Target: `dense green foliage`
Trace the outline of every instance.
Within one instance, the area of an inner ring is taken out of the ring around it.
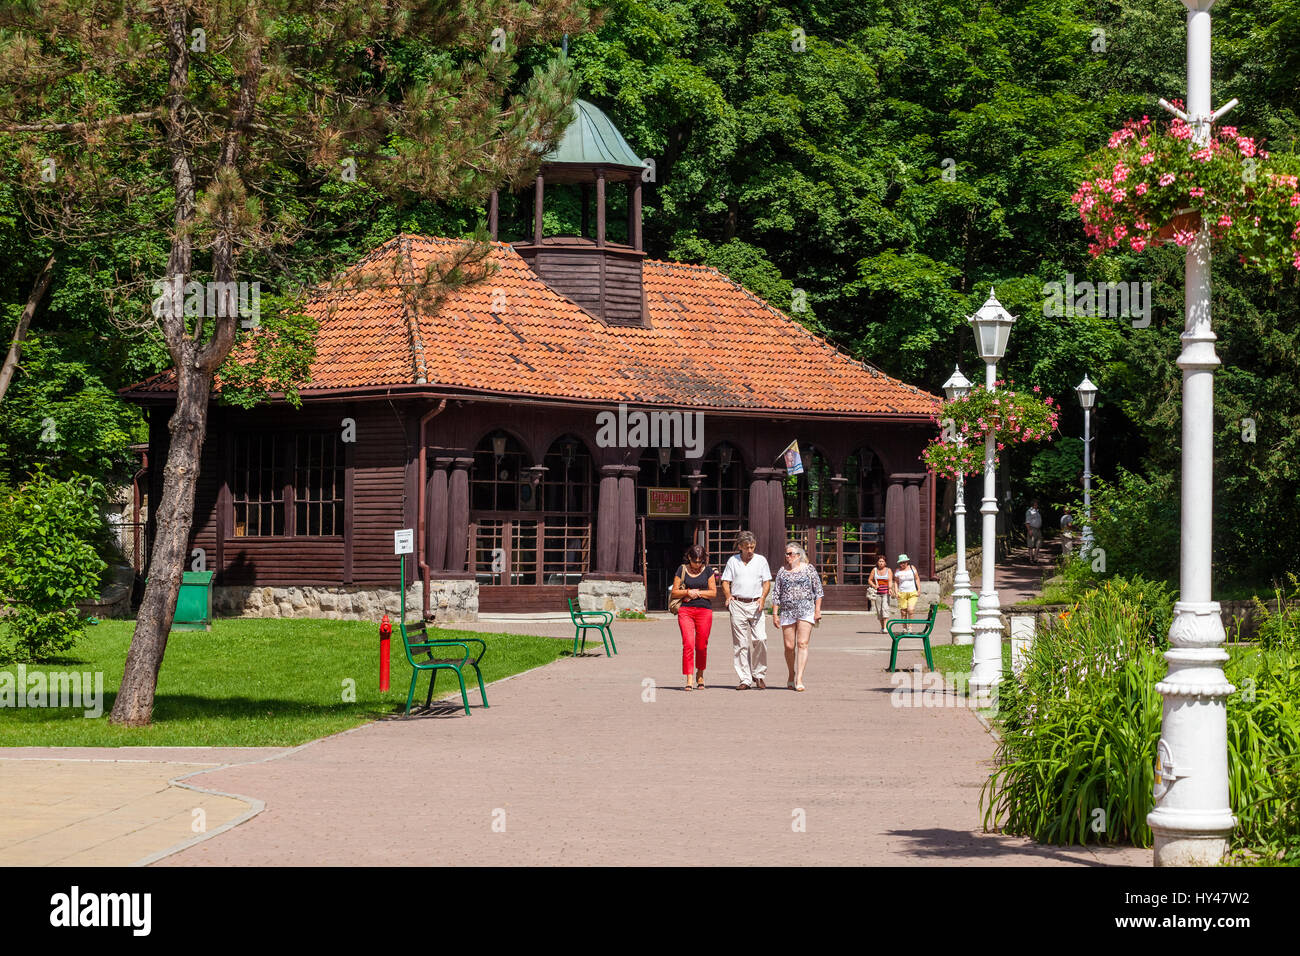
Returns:
[[[1094,425],[1096,472],[1115,484],[1141,482],[1154,526],[1149,537],[1165,541],[1177,533],[1182,292],[1182,249],[1168,246],[1092,259],[1071,195],[1085,177],[1089,159],[1126,120],[1161,117],[1156,98],[1185,95],[1185,17],[1175,0],[876,0],[775,4],[750,0],[612,0],[598,29],[570,37],[570,61],[583,95],[607,111],[636,151],[656,164],[645,198],[645,238],[650,255],[710,263],[876,367],[937,392],[957,359],[973,374],[979,365],[965,321],[993,286],[1017,319],[1001,373],[1060,401],[1062,435],[1083,433],[1073,388],[1086,371],[1102,389]],[[1291,273],[1274,279],[1248,274],[1230,255],[1214,259],[1214,320],[1223,367],[1216,376],[1216,575],[1264,581],[1300,564],[1300,389],[1300,285]],[[1274,153],[1293,152],[1300,133],[1300,15],[1293,0],[1222,0],[1214,8],[1214,102],[1242,99],[1230,122]],[[401,229],[463,236],[481,223],[481,207],[454,203],[397,204],[371,184],[286,178],[275,187],[303,191],[294,215],[316,227],[284,258],[254,264],[249,276],[319,280]],[[100,290],[124,262],[160,261],[161,247],[146,234],[83,242],[61,262],[52,295],[34,326],[89,378],[115,389],[167,364],[156,343],[116,335],[104,316]],[[1141,329],[1114,315],[1046,315],[1046,283],[1090,280],[1152,283],[1152,323]],[[1005,461],[1016,499],[1039,496],[1054,527],[1056,507],[1079,492],[1063,448],[1008,447]],[[14,226],[15,203],[0,184],[0,255],[16,267],[0,279],[0,331],[8,331],[47,250]],[[454,55],[416,45],[387,51],[410,74],[454,64]],[[515,240],[529,232],[529,192],[503,201],[501,238]],[[546,228],[576,230],[576,206],[557,190]],[[27,427],[0,414],[0,449],[20,449]],[[610,234],[619,238],[621,190],[614,190]],[[524,53],[525,69],[545,63],[553,47]],[[30,453],[15,451],[10,473],[21,473]]]
[[[4,616],[8,634],[0,643],[0,660],[38,661],[71,648],[84,630],[84,622],[74,604],[97,595],[100,577],[106,566],[94,546],[102,527],[95,504],[95,490],[87,479],[58,480],[39,468],[29,481],[14,489],[0,488],[0,606],[8,606]]]

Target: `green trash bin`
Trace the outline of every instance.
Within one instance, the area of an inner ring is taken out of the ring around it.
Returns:
[[[212,618],[212,583],[214,572],[205,571],[201,572],[184,572],[181,586],[179,591],[172,630],[210,630]]]

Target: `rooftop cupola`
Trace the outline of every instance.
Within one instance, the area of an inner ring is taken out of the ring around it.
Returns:
[[[591,103],[577,99],[573,108],[576,114],[556,148],[545,156],[534,184],[532,236],[511,245],[548,286],[611,325],[647,325],[642,280],[642,244],[641,193],[644,164],[607,116]],[[576,185],[580,206],[579,234],[544,235],[543,224],[549,186],[573,192]],[[626,190],[626,242],[611,242],[606,226],[611,185]],[[497,221],[494,207],[490,216],[490,227],[496,239]]]

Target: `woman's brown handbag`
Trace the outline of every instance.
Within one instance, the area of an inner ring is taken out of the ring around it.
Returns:
[[[669,600],[668,609],[672,614],[677,614],[682,604],[682,598],[673,598]],[[681,565],[678,570],[677,579],[685,578],[685,566]]]

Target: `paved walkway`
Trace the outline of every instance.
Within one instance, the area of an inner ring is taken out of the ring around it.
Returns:
[[[124,865],[151,858],[155,854],[251,816],[263,807],[260,801],[201,792],[202,778],[190,787],[183,785],[185,777],[228,763],[264,757],[258,748],[215,750],[208,748],[13,748],[0,757],[0,859],[5,865],[26,866],[64,865],[77,866]]]
[[[238,819],[266,805],[249,820],[160,860],[158,865],[533,864],[872,864],[1150,865],[1150,851],[1043,847],[1022,839],[980,832],[979,794],[996,744],[970,712],[960,707],[924,706],[910,674],[888,675],[888,643],[868,615],[827,615],[814,634],[804,694],[787,690],[779,635],[769,626],[769,690],[736,691],[726,615],[716,615],[705,692],[680,690],[680,642],[673,618],[615,624],[620,655],[570,658],[489,686],[490,708],[466,717],[449,703],[429,715],[385,720],[290,750],[204,751],[198,748],[150,754],[137,749],[89,752],[187,760],[149,778],[151,787],[208,762],[183,783],[245,798],[207,813],[210,833],[224,813]],[[202,794],[183,790],[183,799],[157,811],[187,832],[163,835],[147,854],[142,844],[103,862],[139,862],[193,838],[188,821]],[[64,855],[58,856],[59,835],[30,835],[54,847],[43,860],[64,862],[98,836],[91,830],[61,829]],[[478,629],[564,635],[564,624],[480,624]],[[80,752],[30,749],[4,752],[6,757],[74,757]],[[919,649],[900,655],[902,669],[923,664]],[[20,761],[0,758],[4,780]],[[7,818],[6,791],[0,786],[0,820]],[[28,800],[40,789],[27,778]]]

